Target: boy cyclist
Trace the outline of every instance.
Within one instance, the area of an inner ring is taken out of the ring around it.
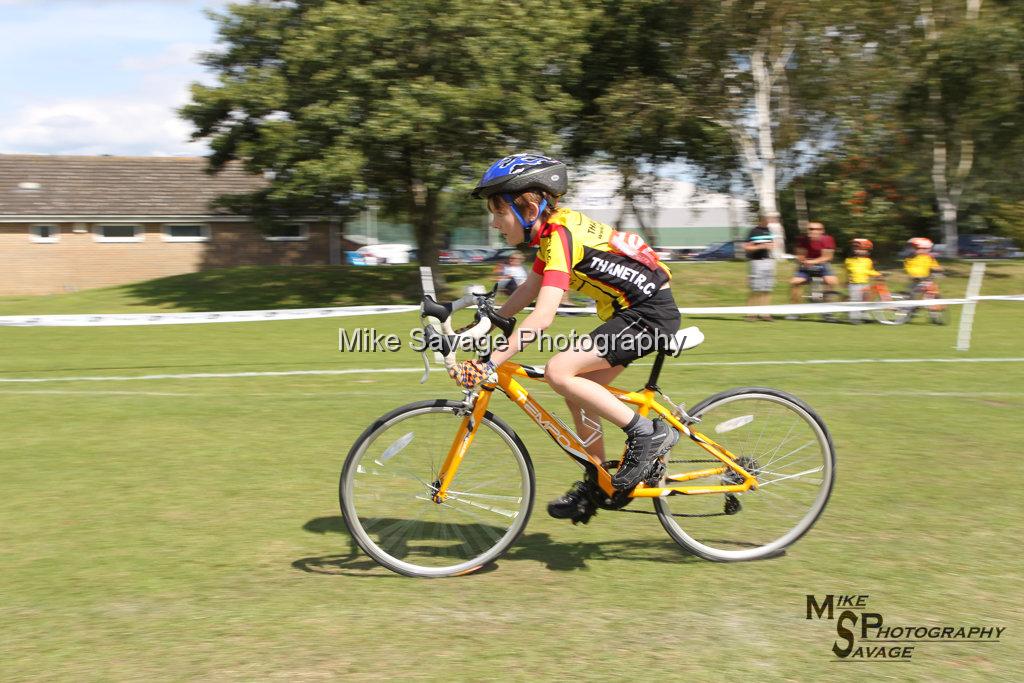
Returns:
[[[914,254],[904,260],[904,271],[913,279],[915,286],[925,280],[930,279],[932,272],[944,270],[931,253],[933,243],[929,238],[917,237],[907,241],[914,250]]]
[[[638,236],[620,233],[571,209],[558,207],[558,200],[567,190],[567,168],[562,162],[542,155],[515,154],[496,161],[489,167],[472,193],[475,198],[485,198],[492,216],[491,226],[500,232],[511,247],[524,243],[538,247],[537,257],[525,283],[518,287],[498,311],[502,316],[512,316],[536,300],[535,307],[513,334],[506,348],[495,350],[486,363],[476,360],[463,361],[453,369],[452,376],[459,385],[470,389],[535,340],[553,321],[564,292],[571,288],[595,300],[599,317],[604,321],[574,348],[555,354],[544,367],[548,384],[566,400],[581,440],[589,443],[588,452],[604,461],[604,449],[599,427],[583,416],[600,416],[624,430],[627,450],[611,482],[620,491],[629,491],[646,479],[656,460],[666,454],[678,439],[678,433],[662,421],[640,416],[601,385],[611,383],[629,363],[661,347],[679,330],[680,316],[669,286],[670,272]],[[577,481],[567,493],[547,505],[553,518],[584,519],[590,485]]]
[[[880,273],[875,269],[870,254],[873,245],[870,240],[863,238],[852,239],[851,245],[855,255],[845,260],[848,283],[849,301],[863,302],[865,293],[872,277],[880,277]],[[860,323],[866,318],[862,311],[851,311],[850,316],[851,322]]]
[[[907,241],[914,250],[914,254],[904,260],[904,270],[912,280],[914,289],[922,287],[926,293],[926,298],[939,298],[939,290],[931,275],[936,272],[940,273],[944,270],[931,253],[933,243],[929,238],[917,237]],[[936,324],[943,324],[942,306],[929,307],[929,315],[932,322]]]

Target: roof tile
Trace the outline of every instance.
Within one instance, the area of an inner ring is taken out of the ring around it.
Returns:
[[[238,162],[232,162],[216,175],[207,174],[207,159],[199,157],[48,156],[43,155],[0,154],[0,216],[34,215],[59,216],[95,215],[100,216],[194,216],[226,212],[211,208],[212,201],[221,195],[248,193],[266,186],[267,182],[263,177],[247,173]]]

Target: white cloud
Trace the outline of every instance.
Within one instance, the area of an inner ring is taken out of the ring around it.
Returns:
[[[0,45],[0,62],[13,66],[0,80],[8,97],[0,112],[0,152],[14,153],[159,155],[207,153],[205,144],[188,142],[192,127],[178,117],[175,110],[189,100],[188,83],[211,80],[198,63],[200,53],[213,48],[213,26],[200,10],[225,4],[215,0],[143,0],[128,3],[105,0],[57,0],[47,3],[0,0],[0,6],[13,6],[15,11],[0,14],[0,33],[6,37]]]
[[[0,117],[0,152],[12,153],[155,155],[201,155],[207,151],[205,144],[188,142],[191,126],[177,117],[170,103],[141,101],[134,99],[109,98],[68,100],[42,105],[28,105],[8,116]]]
[[[156,71],[185,69],[193,72],[199,63],[200,53],[214,49],[211,44],[189,43],[183,42],[169,44],[162,52],[155,55],[140,57],[133,56],[122,59],[118,66],[129,71]]]

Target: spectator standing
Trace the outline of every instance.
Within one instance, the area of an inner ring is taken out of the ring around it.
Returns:
[[[767,220],[763,216],[759,222],[758,226],[752,229],[743,245],[749,264],[749,292],[747,304],[751,306],[769,305],[772,291],[775,283],[775,260],[772,255],[772,248],[774,244],[774,239],[767,225]],[[747,315],[746,320],[751,321],[761,320],[768,321],[773,321],[772,315]]]

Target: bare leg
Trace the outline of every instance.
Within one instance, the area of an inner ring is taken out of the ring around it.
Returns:
[[[790,302],[796,304],[801,302],[801,288],[806,281],[805,279],[793,277],[790,282],[791,287],[790,292]]]
[[[620,428],[625,427],[632,419],[635,411],[620,401],[599,383],[587,377],[588,372],[613,370],[611,365],[595,351],[568,350],[555,355],[545,366],[545,376],[552,389],[577,406],[584,408],[589,416],[595,415],[608,420]]]
[[[603,436],[600,423],[600,417],[592,412],[586,414],[586,421],[584,421],[585,408],[567,396],[566,403],[573,418],[577,434],[586,446],[588,452],[601,462],[606,461]],[[619,366],[585,373],[581,376],[593,382],[603,385],[610,384],[626,368]]]

